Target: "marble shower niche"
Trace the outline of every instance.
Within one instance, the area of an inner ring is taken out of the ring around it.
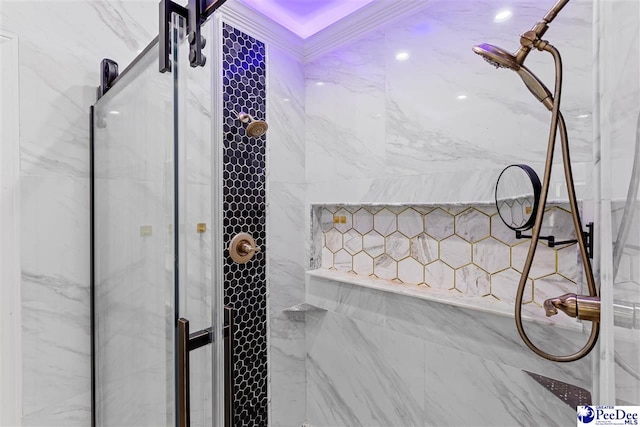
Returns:
[[[515,294],[530,240],[516,239],[515,232],[503,225],[492,202],[461,204],[312,204],[312,270],[307,272],[305,302],[312,309],[305,314],[307,420],[315,426],[362,425],[372,426],[451,425],[503,426],[512,425],[568,425],[575,421],[575,409],[534,379],[535,375],[591,392],[591,356],[570,364],[551,363],[528,350],[519,338],[513,319]],[[562,314],[547,319],[541,304],[546,298],[580,290],[583,276],[575,243],[551,248],[540,242],[523,304],[523,318],[526,331],[540,347],[554,354],[570,354],[583,345],[589,326]],[[558,241],[575,238],[567,205],[555,203],[547,205],[542,235],[553,234]]]
[[[361,285],[447,302],[456,301],[499,312],[512,313],[517,286],[529,247],[529,238],[517,239],[514,231],[503,224],[493,203],[469,204],[394,205],[313,205],[314,257],[310,274]],[[546,321],[542,305],[545,299],[570,292],[579,294],[583,275],[577,243],[551,246],[541,240],[537,248],[524,299],[525,314]],[[547,204],[541,236],[554,235],[557,240],[573,240],[576,236],[569,207],[561,203]],[[552,317],[554,323],[576,324],[575,320],[561,316]]]

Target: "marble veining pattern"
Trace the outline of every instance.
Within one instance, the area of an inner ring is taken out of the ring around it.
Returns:
[[[546,14],[548,6],[539,2],[519,1],[513,4],[514,16],[502,25],[493,23],[496,6],[492,0],[472,1],[425,0],[424,8],[408,18],[371,33],[315,59],[306,66],[306,134],[307,178],[313,203],[352,202],[402,202],[476,200],[489,200],[495,180],[503,166],[526,161],[540,172],[545,153],[549,119],[547,111],[534,99],[514,73],[493,69],[471,51],[473,45],[484,42],[493,43],[509,50],[517,45],[519,34]],[[592,1],[574,1],[559,16],[550,30],[549,36],[565,57],[565,77],[563,104],[572,143],[572,160],[583,167],[576,174],[579,198],[590,194],[586,184],[591,173],[592,149],[591,91],[592,73]],[[554,81],[548,55],[537,53],[528,57],[526,64],[548,84]],[[564,189],[561,176],[554,173],[552,188]],[[401,50],[409,55],[405,61],[395,60]]]
[[[630,202],[629,227],[619,261],[613,256],[613,265],[608,265],[603,261],[601,266],[602,276],[608,277],[614,285],[603,290],[603,300],[616,300],[631,303],[640,303],[640,282],[638,273],[640,264],[640,206],[637,195],[628,190],[634,179],[633,170],[638,148],[636,144],[640,113],[640,22],[640,5],[634,1],[599,2],[598,6],[601,20],[598,24],[598,34],[601,40],[597,66],[600,74],[602,96],[598,100],[601,113],[599,127],[602,137],[597,148],[602,157],[601,165],[602,209],[603,220],[608,220],[607,201],[611,207],[611,240],[615,251],[621,247],[623,239],[619,232],[622,222],[625,202]],[[601,360],[606,361],[614,360],[614,370],[609,372],[611,381],[615,381],[615,390],[609,389],[619,404],[640,405],[640,330],[628,329],[604,323],[600,334],[613,334],[613,339],[601,346]]]
[[[314,426],[356,425],[377,426],[399,426],[420,425],[424,417],[423,411],[424,391],[423,377],[424,349],[419,339],[392,333],[386,329],[359,322],[336,314],[325,316],[313,314],[308,321],[307,332],[314,338],[307,346],[309,406],[308,416]]]
[[[23,426],[86,426],[90,424],[89,243],[89,194],[88,171],[89,124],[88,109],[95,101],[95,89],[99,81],[99,62],[104,57],[113,58],[123,66],[129,63],[157,32],[157,2],[40,2],[2,2],[0,9],[0,27],[19,39],[20,158],[22,228],[21,232],[22,260]]]
[[[513,325],[512,305],[501,314],[488,307],[501,302],[485,300],[486,310],[470,307],[467,297],[458,294],[458,305],[438,301],[428,289],[421,299],[412,295],[420,288],[389,283],[375,287],[358,286],[343,273],[317,270],[308,274],[306,301],[327,311],[307,315],[306,335],[307,345],[307,395],[308,421],[315,426],[369,425],[374,426],[446,425],[456,426],[463,425],[509,426],[514,425],[568,425],[576,412],[539,385],[521,370],[533,372],[585,388],[591,388],[591,357],[569,364],[551,363],[528,351],[521,342]],[[560,353],[573,351],[583,344],[585,336],[580,328],[567,329],[551,326],[544,317],[535,319],[530,304],[525,310],[525,326],[531,338],[545,349]],[[390,398],[414,389],[416,380],[423,381],[424,390],[414,391],[414,397],[425,396],[422,402],[407,398],[395,413],[380,413],[371,407],[387,407]],[[378,382],[390,384],[374,397],[370,392],[379,390]],[[424,417],[418,421],[401,417],[408,413]],[[421,366],[415,366],[416,353],[422,358]],[[412,367],[411,376],[402,373],[405,367]],[[395,361],[395,365],[382,365],[380,361]],[[462,395],[466,404],[460,405]]]
[[[356,205],[323,205],[314,207],[322,232],[322,267],[380,279],[438,289],[447,289],[457,293],[487,297],[512,302],[529,246],[528,239],[515,239],[515,232],[506,228],[493,205],[453,205],[431,206],[409,205]],[[524,302],[541,305],[545,299],[568,292],[576,292],[583,276],[577,244],[564,245],[551,248],[541,241],[538,245],[530,275],[531,287],[526,290]],[[549,205],[545,213],[544,230],[563,240],[573,238],[575,234],[570,213],[565,205]]]

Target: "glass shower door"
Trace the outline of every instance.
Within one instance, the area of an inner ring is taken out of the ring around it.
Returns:
[[[179,321],[188,320],[191,333],[210,328],[213,339],[211,344],[190,351],[190,368],[188,389],[190,406],[189,426],[223,426],[224,412],[222,401],[223,391],[224,312],[222,308],[222,285],[213,272],[221,270],[214,262],[221,257],[219,245],[221,230],[216,210],[212,209],[216,179],[212,146],[212,120],[213,116],[212,97],[213,76],[216,65],[212,51],[215,44],[209,36],[213,23],[209,20],[201,26],[201,31],[207,42],[202,52],[207,58],[206,66],[193,68],[189,64],[189,42],[183,33],[178,39],[172,72],[177,90],[175,99],[177,111],[175,135],[177,143],[178,187],[177,205],[179,212],[181,228],[179,236],[180,269],[179,276]]]
[[[220,387],[213,387],[220,377],[212,369],[221,365],[216,358],[222,354],[222,323],[212,285],[212,252],[211,177],[210,139],[211,131],[210,96],[211,67],[193,70],[189,66],[183,19],[175,15],[170,37],[173,41],[172,70],[168,73],[159,73],[159,44],[153,42],[116,81],[95,105],[93,114],[94,324],[95,426],[151,426],[170,425],[213,426],[215,415],[222,409],[216,398]],[[188,322],[191,336],[180,342],[180,326]]]

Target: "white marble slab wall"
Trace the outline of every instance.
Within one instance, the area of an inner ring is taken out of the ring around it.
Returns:
[[[513,18],[503,23],[492,22],[500,6],[492,1],[437,1],[425,2],[424,10],[409,18],[368,34],[306,64],[306,142],[308,201],[314,203],[349,202],[445,202],[491,200],[494,181],[503,167],[512,163],[533,163],[540,174],[548,137],[549,113],[529,93],[515,73],[494,69],[471,51],[473,45],[487,41],[513,51],[517,48],[519,35],[544,16],[549,6],[543,2],[524,0],[511,3]],[[583,167],[591,158],[591,92],[585,88],[591,88],[591,2],[578,0],[570,3],[556,19],[546,35],[563,53],[565,69],[563,108],[568,123],[579,194],[585,194],[591,168]],[[549,55],[536,52],[529,55],[528,64],[549,86],[554,83]],[[563,193],[562,175],[555,175],[552,193]],[[398,52],[408,52],[408,60],[396,61]]]
[[[321,267],[378,279],[448,291],[452,293],[489,298],[512,303],[515,297],[515,292],[529,247],[529,239],[517,239],[514,231],[505,226],[493,205],[424,206],[341,205],[317,206],[314,210],[319,216],[319,226],[322,232],[315,244],[321,245]],[[578,292],[583,277],[577,244],[559,245],[552,248],[542,241],[537,247],[524,302],[541,306],[545,299],[569,292]],[[542,236],[553,235],[557,241],[572,240],[576,236],[568,206],[548,206],[545,215]]]
[[[427,1],[422,13],[382,28],[306,64],[306,158],[307,204],[332,205],[331,218],[344,206],[345,224],[326,224],[325,234],[334,227],[334,251],[324,248],[324,267],[349,270],[365,265],[364,274],[376,274],[374,260],[353,237],[356,210],[348,210],[346,205],[395,203],[400,204],[475,202],[492,200],[495,181],[503,167],[513,163],[530,163],[541,175],[548,135],[549,113],[535,100],[512,71],[492,69],[471,51],[472,46],[485,41],[515,51],[519,35],[544,16],[551,4],[527,0],[512,2],[513,19],[503,23],[492,22],[500,6],[491,1]],[[562,425],[574,422],[575,410],[543,393],[548,393],[521,373],[522,368],[587,387],[591,387],[590,361],[561,365],[544,361],[529,353],[516,335],[513,319],[496,320],[433,307],[433,319],[420,302],[403,297],[379,299],[372,290],[360,290],[323,297],[343,308],[307,317],[307,414],[313,426],[358,425]],[[591,1],[572,1],[555,20],[545,37],[560,49],[565,65],[563,109],[568,122],[578,197],[591,198],[592,125],[591,58],[592,10]],[[550,57],[535,51],[526,64],[550,86],[554,83]],[[396,245],[393,250],[403,249],[402,256],[395,260],[378,247],[375,257],[384,257],[388,265],[413,264],[410,238],[399,232],[410,244]],[[443,238],[432,238],[423,254],[435,265],[440,262]],[[565,193],[561,168],[555,167],[550,197],[562,198]],[[535,333],[540,342],[561,342],[564,335],[538,328]],[[382,268],[387,264],[379,263],[381,276],[400,281],[401,269]],[[473,267],[473,239],[459,238],[465,251]],[[458,405],[452,396],[467,393],[478,405]],[[424,283],[425,268],[414,268],[418,283]],[[578,333],[572,341],[578,349],[585,337]],[[318,267],[319,253],[312,251],[312,267]],[[382,242],[398,231],[386,229],[382,235]],[[395,55],[404,50],[409,58],[398,62]],[[552,283],[547,292],[560,292],[562,287]],[[573,255],[568,262],[564,267],[577,264]],[[505,272],[517,273],[510,263]],[[448,267],[449,275],[455,277],[455,268]],[[562,161],[557,151],[555,163]],[[452,217],[463,212],[446,213]],[[331,290],[318,286],[319,292]]]
[[[603,161],[602,178],[603,192],[611,202],[612,240],[614,248],[625,243],[618,263],[614,254],[612,270],[613,283],[611,288],[605,288],[604,292],[612,292],[613,299],[627,304],[640,303],[640,279],[639,275],[640,257],[640,239],[638,194],[629,191],[630,183],[635,180],[632,171],[636,155],[640,121],[640,4],[632,0],[619,0],[615,2],[601,2],[601,47],[599,68],[601,89],[600,105],[602,118],[601,123],[602,144],[598,151],[602,150]],[[617,402],[636,405],[640,404],[640,330],[616,326],[612,329],[603,329],[604,334],[614,334],[615,386],[615,397]],[[626,233],[620,235],[627,198],[629,200]]]
[[[519,339],[511,318],[398,295],[391,296],[375,290],[311,277],[306,297],[328,312],[307,315],[307,412],[310,425],[317,426],[360,425],[374,426],[447,425],[505,426],[510,425],[568,425],[575,418],[575,410],[531,379],[523,370],[533,372],[581,387],[589,388],[591,383],[590,358],[571,364],[552,363],[538,357],[526,349]],[[582,333],[526,322],[525,326],[535,341],[558,352],[574,350],[587,338]]]
[[[157,3],[141,1],[129,2],[78,1],[24,2],[3,2],[0,8],[0,28],[19,36],[20,122],[22,225],[23,375],[23,425],[87,426],[90,422],[89,288],[89,211],[88,158],[89,132],[88,108],[95,100],[95,89],[99,81],[99,61],[107,56],[125,66],[157,34]]]
[[[282,311],[304,301],[304,274],[306,258],[305,220],[309,213],[305,208],[305,156],[304,133],[305,118],[304,109],[304,68],[300,61],[271,45],[267,52],[268,80],[267,96],[268,146],[268,186],[267,229],[269,246],[267,270],[269,287],[269,363],[270,422],[272,426],[298,427],[305,421],[306,411],[304,320],[288,314]]]

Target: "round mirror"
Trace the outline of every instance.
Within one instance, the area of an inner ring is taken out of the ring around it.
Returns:
[[[495,195],[496,206],[499,214],[506,226],[513,230],[522,231],[532,228],[534,224],[541,190],[541,183],[535,171],[530,166],[519,164],[515,164],[507,167],[502,171],[496,184]]]

